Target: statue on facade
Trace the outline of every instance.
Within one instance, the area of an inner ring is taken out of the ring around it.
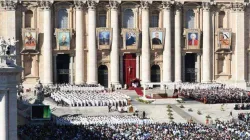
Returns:
[[[16,43],[20,41],[16,40],[15,40],[14,36],[11,40],[9,37],[8,41],[4,41],[6,40],[2,37],[0,37],[0,66],[8,66],[13,67],[11,66],[16,66]]]
[[[39,80],[36,86],[35,85],[34,95],[36,96],[36,100],[35,103],[37,104],[41,104],[44,100],[44,91],[43,86]]]

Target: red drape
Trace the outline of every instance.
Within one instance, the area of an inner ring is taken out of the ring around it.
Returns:
[[[130,85],[130,81],[134,79],[135,77],[136,79],[136,54],[124,54],[123,59],[123,69],[124,81],[129,87]]]

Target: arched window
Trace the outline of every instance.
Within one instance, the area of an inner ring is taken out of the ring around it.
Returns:
[[[124,11],[123,22],[123,27],[126,28],[134,28],[134,14],[132,10],[131,9],[127,9]]]
[[[186,28],[191,29],[195,28],[195,14],[193,10],[189,9],[186,14]]]
[[[31,28],[32,26],[33,12],[30,10],[29,10],[25,12],[25,28]]]
[[[219,28],[223,28],[224,26],[225,21],[224,23],[225,17],[225,12],[224,11],[220,11],[219,14],[219,21],[218,26]]]
[[[98,27],[106,27],[106,12],[107,11],[103,10],[99,12],[98,17]]]
[[[60,9],[58,12],[58,28],[68,28],[68,13],[66,9]]]
[[[155,11],[152,12],[151,20],[150,25],[150,27],[158,27],[159,25],[159,12],[155,10]]]

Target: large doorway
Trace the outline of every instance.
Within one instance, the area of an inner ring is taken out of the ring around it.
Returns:
[[[185,56],[185,82],[196,82],[197,72],[196,67],[195,69],[196,55],[195,53],[187,53]]]
[[[108,69],[106,65],[102,65],[98,67],[98,84],[99,82],[102,86],[107,87],[108,87]]]
[[[69,83],[69,68],[70,58],[69,54],[58,54],[57,57],[57,62],[56,60],[57,64],[56,63],[57,70],[57,83]]]
[[[136,79],[136,54],[124,54],[123,59],[123,67],[124,65],[123,69],[124,83],[128,85],[129,87],[131,83],[131,79],[132,81],[135,77]]]
[[[151,68],[151,82],[161,82],[160,69],[159,65],[153,65]],[[160,85],[156,86],[156,85],[153,87],[157,87]]]

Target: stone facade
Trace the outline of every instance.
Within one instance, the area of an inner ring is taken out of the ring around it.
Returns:
[[[249,29],[250,25],[249,20],[250,7],[248,2],[238,0],[238,2],[214,0],[210,2],[193,2],[193,0],[152,1],[126,0],[122,1],[112,0],[111,1],[103,0],[98,1],[92,0],[68,0],[42,1],[22,0],[18,3],[13,1],[8,4],[2,1],[0,15],[1,19],[0,30],[0,36],[15,37],[21,41],[18,43],[19,59],[18,63],[24,68],[21,78],[25,84],[32,84],[39,79],[46,84],[57,83],[60,79],[57,66],[58,56],[62,54],[69,54],[69,67],[67,73],[69,73],[69,82],[78,84],[85,83],[99,83],[98,76],[100,66],[106,65],[108,72],[108,85],[113,84],[117,85],[126,83],[126,71],[130,72],[134,70],[136,74],[134,77],[140,78],[144,83],[155,81],[152,77],[153,66],[158,65],[160,79],[156,82],[183,82],[187,81],[196,82],[223,82],[235,84],[244,87],[250,79],[250,65],[249,67],[250,51],[249,40],[250,34]],[[25,32],[30,30],[36,33],[36,48],[25,49]],[[70,40],[69,47],[62,46],[58,43],[60,31],[64,31],[69,33]],[[135,60],[136,66],[131,69],[125,67],[124,56],[128,54],[135,54]],[[151,41],[153,31],[162,31],[162,45],[154,45]],[[110,31],[110,39],[108,44],[100,45],[99,31]],[[127,30],[132,30],[137,38],[135,45],[126,45],[126,36]],[[195,33],[197,37],[198,43],[189,42],[191,33]],[[59,10],[65,10],[67,20],[63,20]],[[195,60],[190,58],[195,56]]]

